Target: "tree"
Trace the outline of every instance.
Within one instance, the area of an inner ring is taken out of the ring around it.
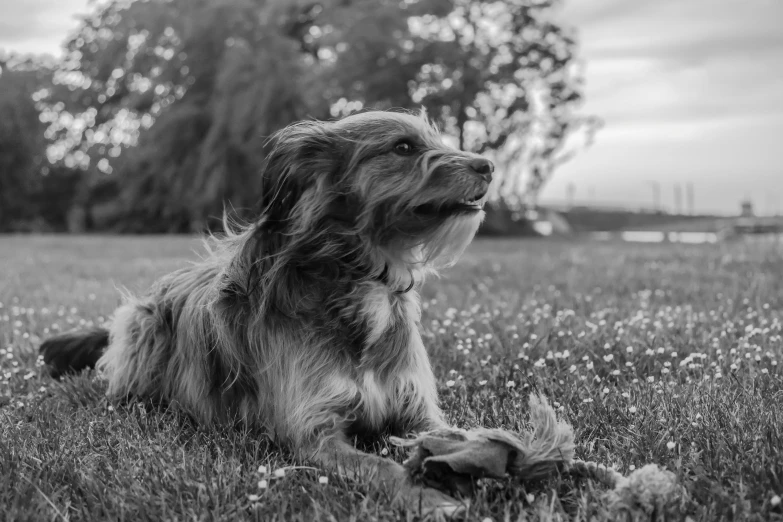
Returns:
[[[574,110],[581,98],[580,78],[574,64],[575,41],[564,28],[550,21],[548,14],[558,0],[321,0],[167,0],[111,1],[102,5],[67,43],[63,66],[46,98],[54,159],[88,166],[97,173],[93,181],[101,185],[101,175],[116,177],[120,196],[114,203],[114,221],[121,229],[143,231],[183,231],[201,228],[212,217],[219,217],[225,204],[240,211],[254,206],[260,195],[258,173],[264,162],[266,137],[287,124],[306,117],[322,118],[344,114],[365,107],[425,107],[460,147],[492,155],[500,167],[497,197],[510,201],[536,189],[568,154],[565,147],[571,137],[591,127],[593,120],[577,117]]]
[[[38,86],[50,77],[51,71],[46,66],[31,59],[22,59],[12,56],[0,59],[0,231],[7,231],[20,227],[23,221],[32,219],[34,211],[31,201],[32,195],[37,188],[40,177],[46,166],[46,143],[45,134],[46,126],[39,120],[39,113],[31,94],[36,91]]]

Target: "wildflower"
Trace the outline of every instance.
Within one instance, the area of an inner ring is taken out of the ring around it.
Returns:
[[[482,386],[486,385],[487,381],[488,380],[482,380],[477,383],[481,386]]]
[[[667,442],[667,447],[669,450],[673,450],[676,446],[676,443],[672,441],[668,441],[670,442]]]
[[[508,388],[512,388],[516,386],[516,384],[513,380],[509,380],[506,384],[507,389]]]
[[[257,472],[262,475],[264,475],[267,473],[267,469],[266,466],[262,465],[260,467],[259,465]]]
[[[274,476],[277,478],[281,478],[285,476],[285,470],[282,468],[278,469],[277,468],[274,472]]]
[[[608,387],[604,387],[602,391],[603,394],[608,394],[610,390],[609,389]]]
[[[455,381],[453,380],[449,380],[446,382],[446,386],[449,387],[453,387],[455,383]]]
[[[268,485],[268,481],[265,479],[263,479],[258,482],[258,488],[264,490],[262,489],[267,489]]]
[[[386,447],[382,448],[381,453],[383,456],[387,456],[389,452],[389,451]]]
[[[603,357],[603,358],[605,362],[610,362],[613,360],[614,356],[612,354],[608,354]]]
[[[778,495],[774,495],[770,500],[770,504],[774,507],[780,505],[781,501],[781,497]]]
[[[535,495],[531,493],[526,494],[526,498],[527,502],[531,504],[533,503],[535,499]]]
[[[254,494],[251,494],[247,496],[248,500],[252,502],[257,502],[260,498],[259,496]]]
[[[656,380],[655,379],[654,376],[650,376],[647,378],[647,382],[652,383]]]
[[[629,409],[629,412],[633,414],[637,412],[637,408],[635,406],[631,406]]]
[[[317,480],[319,480],[319,484],[325,485],[328,484],[328,477],[326,476],[322,476]]]
[[[629,469],[630,471],[634,471],[636,469],[635,465],[631,464],[629,467]]]

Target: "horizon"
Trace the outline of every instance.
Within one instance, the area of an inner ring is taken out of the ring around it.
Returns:
[[[783,157],[776,154],[777,138],[783,136],[783,38],[776,21],[783,18],[783,3],[772,0],[726,0],[718,6],[708,0],[692,0],[686,4],[676,0],[629,4],[621,0],[595,0],[589,4],[570,0],[558,11],[557,18],[576,28],[586,74],[584,114],[598,115],[605,122],[592,147],[580,153],[556,172],[541,194],[540,203],[611,204],[636,208],[659,207],[670,211],[676,209],[676,191],[693,184],[695,213],[738,214],[741,201],[750,200],[758,214],[783,213]],[[61,44],[78,25],[77,15],[89,12],[89,0],[33,0],[23,5],[0,0],[0,9],[6,14],[0,24],[0,50],[59,56]]]

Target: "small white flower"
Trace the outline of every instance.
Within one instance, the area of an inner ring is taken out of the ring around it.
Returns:
[[[774,507],[780,505],[781,501],[781,497],[778,495],[774,495],[770,500],[770,504]]]
[[[449,380],[446,382],[446,386],[449,387],[453,387],[455,383],[455,381],[453,380]]]
[[[257,495],[253,494],[249,494],[247,497],[249,501],[254,502],[256,502],[261,498]]]
[[[516,384],[513,380],[509,380],[506,384],[507,389],[508,388],[512,388],[516,386]]]
[[[324,484],[328,484],[329,481],[327,476],[320,476],[318,480],[319,482],[319,484],[326,485]]]
[[[614,358],[613,354],[608,354],[603,357],[603,358],[605,362],[611,362]]]
[[[389,452],[389,451],[386,447],[382,448],[381,453],[383,456],[387,456]]]
[[[281,468],[280,469],[276,469],[274,472],[274,476],[277,478],[281,478],[285,476],[285,470]]]
[[[629,409],[629,412],[633,414],[636,413],[637,409],[635,406],[631,406]]]
[[[265,479],[263,479],[258,482],[258,488],[264,490],[262,489],[267,489],[268,485],[268,481]]]
[[[526,495],[526,499],[528,503],[532,504],[535,500],[535,495],[531,493],[529,493]]]
[[[667,442],[667,447],[669,450],[673,450],[676,446],[676,443],[672,441],[668,441],[670,442]]]
[[[481,386],[483,386],[487,384],[487,380],[482,380],[477,383]]]
[[[630,471],[634,471],[636,469],[635,465],[631,464],[629,467],[629,469]]]
[[[267,467],[263,465],[261,465],[260,467],[259,465],[257,472],[262,475],[265,475],[267,472]]]

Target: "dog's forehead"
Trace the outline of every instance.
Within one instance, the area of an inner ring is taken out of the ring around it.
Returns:
[[[407,113],[378,111],[370,111],[352,115],[335,122],[334,125],[350,132],[357,132],[367,135],[377,134],[384,135],[395,133],[421,136],[425,138],[437,137],[438,133],[429,123],[424,116],[419,116]]]

